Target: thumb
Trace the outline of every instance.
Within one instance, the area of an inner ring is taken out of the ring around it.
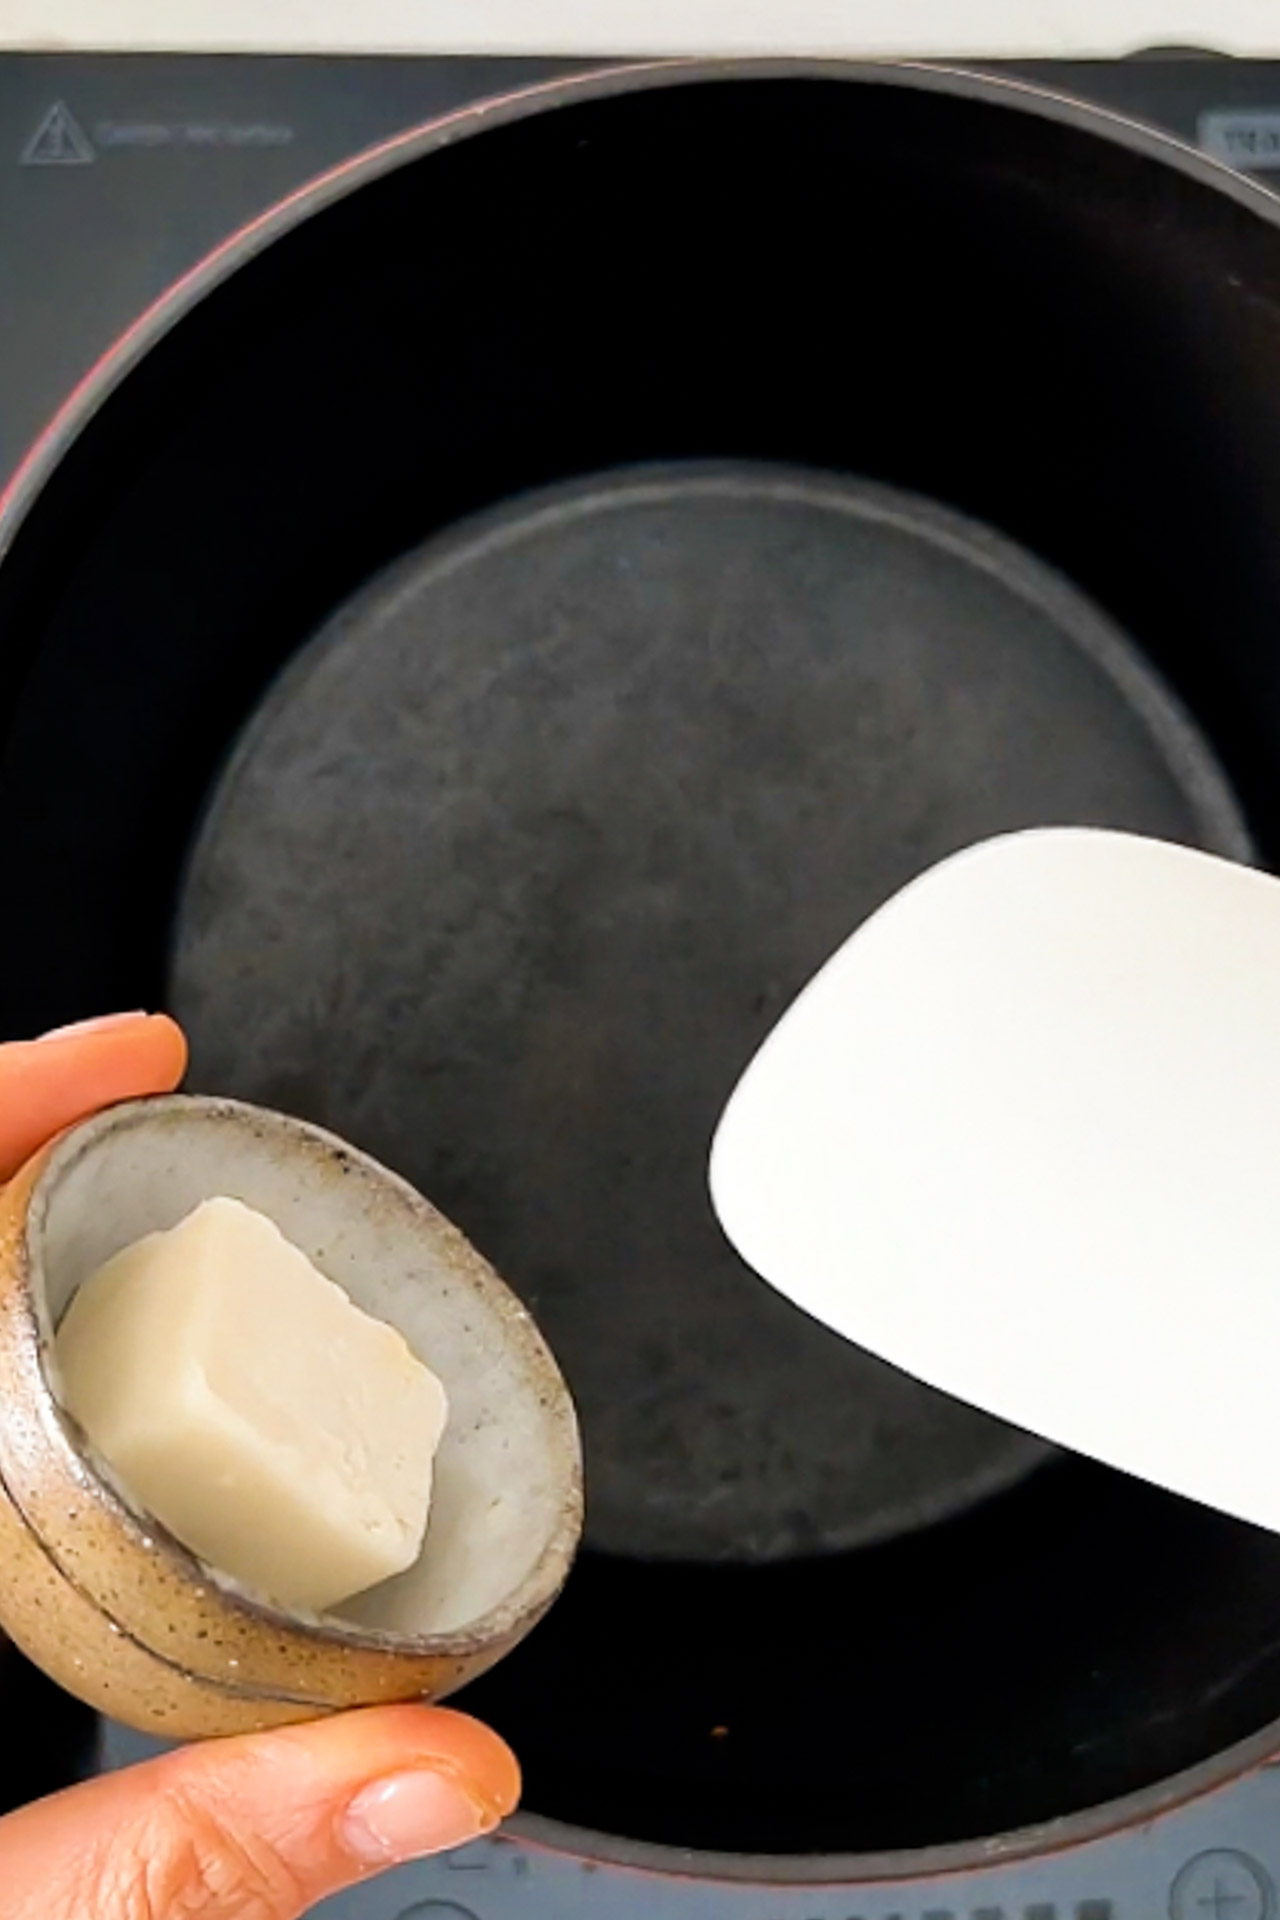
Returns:
[[[302,1726],[201,1744],[71,1789],[0,1820],[0,1871],[5,1920],[295,1920],[317,1901],[398,1862],[458,1846],[491,1830],[515,1806],[520,1785],[517,1764],[498,1737],[460,1713],[417,1706],[373,1708]]]

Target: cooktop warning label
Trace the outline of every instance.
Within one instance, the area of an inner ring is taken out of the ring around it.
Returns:
[[[51,106],[31,135],[21,153],[21,164],[25,166],[80,166],[92,164],[96,157],[94,146],[64,102],[58,101]]]

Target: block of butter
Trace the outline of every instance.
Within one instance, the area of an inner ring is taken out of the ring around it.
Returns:
[[[66,1406],[133,1499],[204,1561],[287,1607],[321,1611],[412,1565],[424,1542],[435,1453],[448,1415],[444,1388],[395,1330],[363,1312],[264,1216],[232,1198],[204,1202],[170,1231],[152,1234],[117,1254],[79,1287],[58,1331],[56,1349]]]

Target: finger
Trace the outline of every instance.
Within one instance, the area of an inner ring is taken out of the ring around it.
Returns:
[[[517,1763],[497,1736],[463,1715],[443,1709],[403,1706],[370,1709],[295,1728],[203,1744],[74,1788],[0,1820],[0,1876],[5,1920],[270,1920],[295,1920],[314,1903],[394,1864],[461,1845],[491,1830],[516,1804],[520,1784]]]
[[[173,1091],[186,1070],[187,1046],[180,1028],[167,1015],[124,1014],[58,1031],[34,1041],[0,1045],[0,1182],[8,1178],[44,1143],[66,1127],[119,1100]]]

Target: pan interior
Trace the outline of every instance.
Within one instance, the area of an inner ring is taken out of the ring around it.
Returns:
[[[1005,542],[934,506],[851,480],[744,466],[606,476],[526,501],[427,545],[345,606],[276,683],[233,755],[195,844],[178,915],[172,986],[200,1086],[304,1112],[389,1158],[481,1244],[534,1310],[571,1377],[589,1449],[588,1542],[610,1553],[700,1563],[773,1561],[864,1546],[930,1525],[1013,1483],[1049,1454],[1038,1442],[911,1381],[808,1320],[750,1275],[720,1236],[706,1200],[706,1146],[728,1088],[773,1021],[840,939],[887,896],[935,860],[993,832],[1048,823],[1107,824],[1240,853],[1245,834],[1211,756],[1150,670],[1081,596]]]

